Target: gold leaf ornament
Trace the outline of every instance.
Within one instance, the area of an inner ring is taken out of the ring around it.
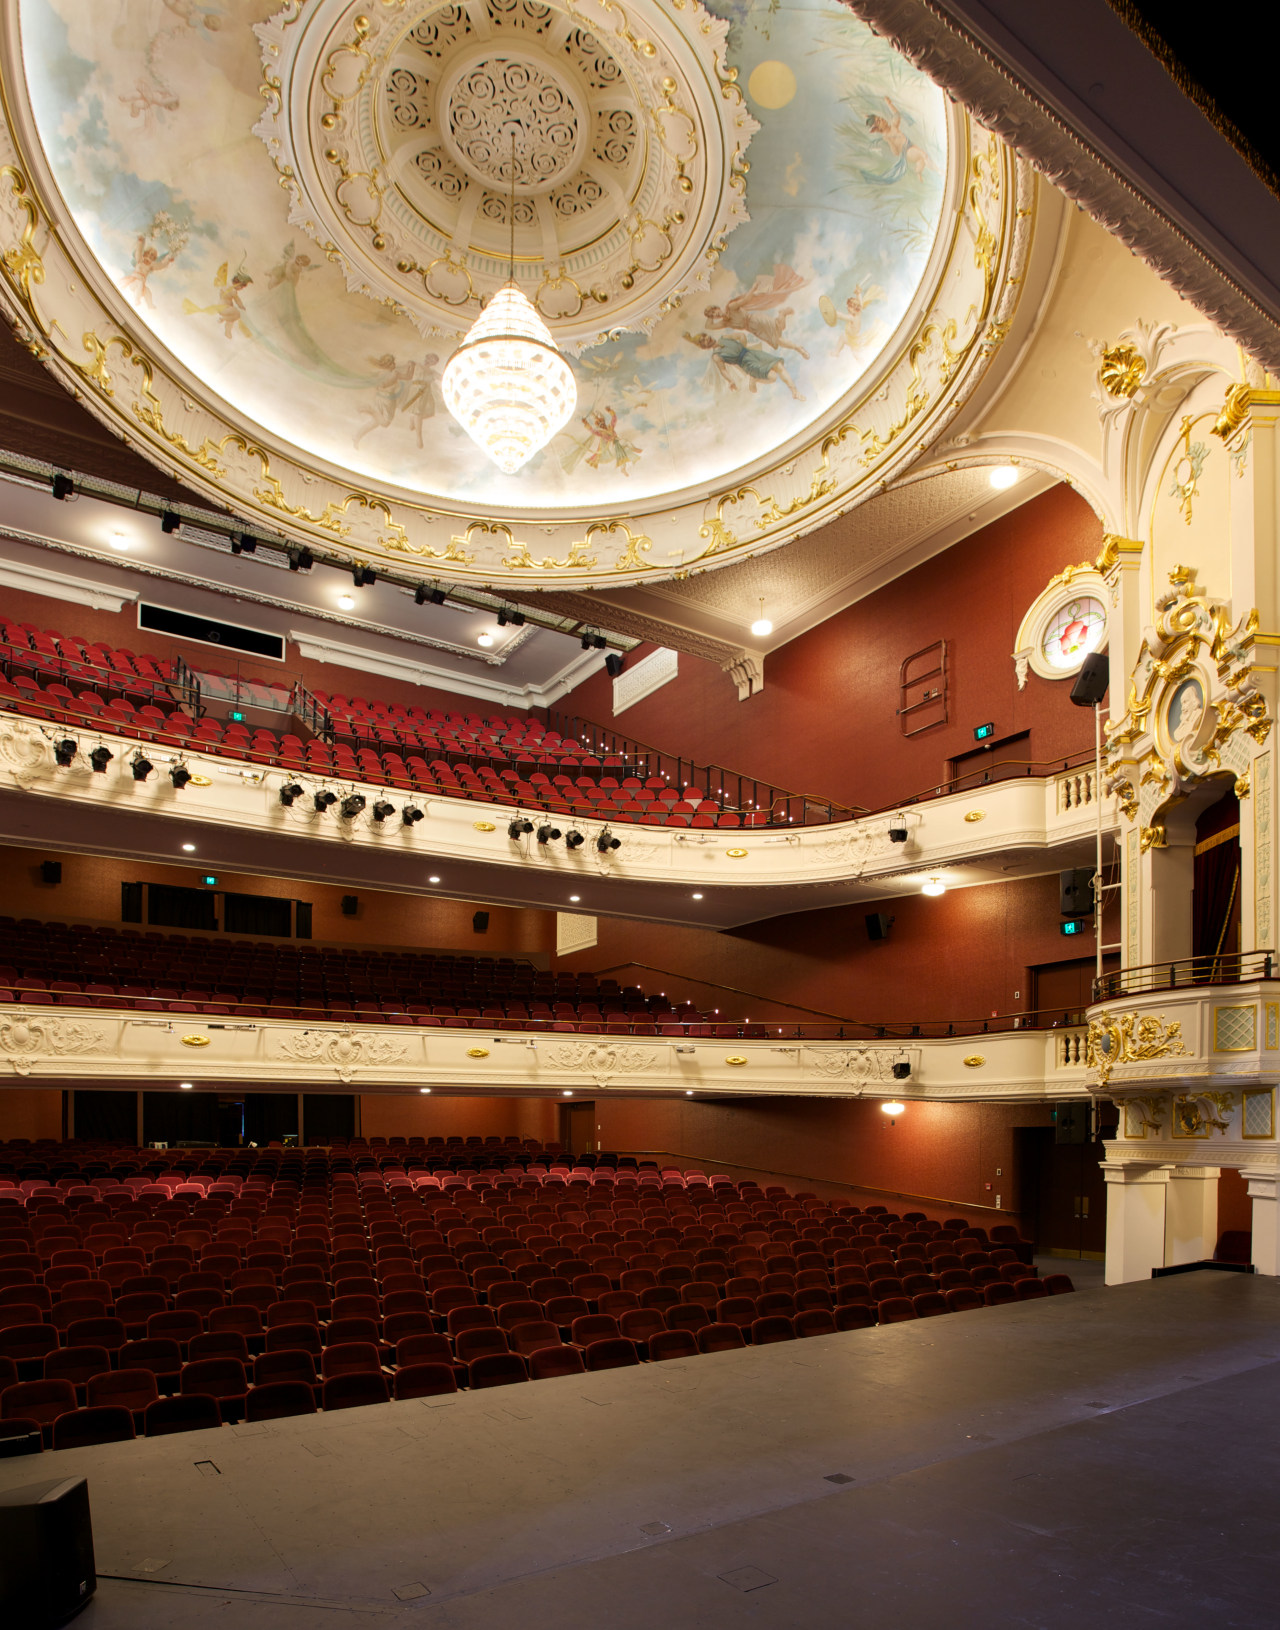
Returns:
[[[210,1045],[211,1038],[206,1035],[188,1034],[181,1038],[182,1045],[193,1048],[200,1048]]]
[[[467,1056],[471,1058],[480,1059],[485,1058],[489,1056],[489,1049],[481,1047],[473,1047],[468,1050]]]

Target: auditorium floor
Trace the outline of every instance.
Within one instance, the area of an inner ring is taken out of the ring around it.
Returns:
[[[0,1488],[72,1473],[89,1477],[100,1582],[97,1598],[75,1622],[85,1630],[313,1630],[484,1630],[518,1623],[521,1630],[719,1630],[720,1625],[799,1630],[820,1625],[950,1630],[974,1624],[1077,1630],[1148,1623],[1205,1628],[1274,1626],[1280,1541],[1273,1494],[1280,1478],[1280,1283],[1273,1279],[1203,1272],[1088,1294],[594,1376],[3,1462]]]

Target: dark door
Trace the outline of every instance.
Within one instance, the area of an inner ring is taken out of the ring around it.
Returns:
[[[594,1102],[561,1105],[560,1126],[560,1140],[570,1155],[575,1156],[594,1152],[595,1138]]]
[[[1033,1231],[1037,1252],[1101,1258],[1105,1252],[1105,1186],[1100,1166],[1107,1150],[1103,1142],[1056,1143],[1054,1128],[1017,1128],[1015,1134],[1026,1193],[1023,1215]]]

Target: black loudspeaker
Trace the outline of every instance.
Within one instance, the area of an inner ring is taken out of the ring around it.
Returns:
[[[62,880],[62,862],[46,860],[42,862],[40,868],[42,880],[46,885],[59,885]]]
[[[1092,915],[1094,908],[1094,896],[1092,884],[1094,875],[1094,868],[1076,868],[1060,872],[1060,912],[1063,917]]]
[[[1088,1102],[1057,1102],[1054,1113],[1055,1143],[1081,1144],[1089,1141],[1090,1106]]]
[[[485,911],[476,911],[473,915],[473,931],[477,933],[486,933],[489,925],[489,912]]]
[[[1109,660],[1106,652],[1095,652],[1087,655],[1070,692],[1070,702],[1082,706],[1093,706],[1101,702],[1107,691],[1109,682]]]
[[[607,673],[615,679],[622,673],[624,665],[624,657],[620,654],[611,652],[606,656],[605,663]]]
[[[341,911],[344,916],[353,916],[357,915],[359,902],[357,896],[353,895],[345,895],[341,897]]]
[[[23,1486],[0,1493],[0,1621],[19,1630],[40,1630],[65,1624],[88,1602],[97,1587],[87,1481],[72,1477]]]
[[[865,915],[865,925],[868,938],[874,942],[886,940],[889,936],[889,931],[896,918],[882,913],[874,913]]]
[[[892,1070],[894,1079],[899,1080],[903,1080],[909,1078],[911,1074],[911,1064],[907,1061],[899,1061],[894,1063]]]

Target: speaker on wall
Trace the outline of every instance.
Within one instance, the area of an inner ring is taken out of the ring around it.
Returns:
[[[891,926],[896,919],[892,916],[881,913],[872,913],[865,916],[865,923],[868,939],[874,942],[887,940]]]
[[[1060,914],[1065,917],[1088,915],[1094,911],[1093,868],[1074,868],[1060,872]]]
[[[624,665],[624,657],[619,653],[611,653],[606,656],[605,662],[606,670],[609,676],[615,678],[622,673]]]
[[[490,913],[487,911],[476,911],[473,915],[473,931],[477,933],[484,933],[488,931]]]
[[[0,1621],[21,1630],[47,1630],[66,1623],[90,1600],[97,1586],[87,1484],[84,1478],[71,1477],[27,1485],[0,1493]]]
[[[358,896],[352,895],[345,895],[341,897],[341,911],[344,916],[354,916],[357,914],[359,905]]]
[[[62,862],[46,860],[41,863],[40,869],[42,881],[48,885],[59,885],[62,881]]]
[[[1109,660],[1106,652],[1093,652],[1086,656],[1070,692],[1070,702],[1082,706],[1093,706],[1101,702],[1108,688],[1109,678]]]

